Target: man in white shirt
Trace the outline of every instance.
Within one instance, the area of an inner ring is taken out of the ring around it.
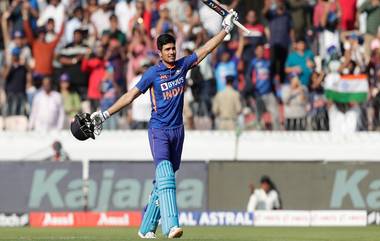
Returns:
[[[103,31],[110,29],[110,21],[109,19],[112,13],[107,9],[107,6],[110,1],[111,0],[99,0],[98,5],[99,3],[99,6],[97,10],[91,15],[91,21],[95,26],[97,30],[98,34],[98,36],[101,36],[103,33]]]
[[[182,22],[186,20],[186,18],[185,14],[181,14],[186,8],[186,4],[189,4],[182,0],[169,0],[167,3],[167,8],[169,9],[170,17],[173,20],[177,20]],[[215,14],[214,15],[215,17]]]
[[[128,27],[131,17],[132,19],[136,12],[135,2],[131,0],[120,0],[115,6],[115,15],[119,18],[117,19],[122,19],[122,21],[119,21],[119,26],[121,31],[126,35],[128,34]],[[131,36],[126,36],[129,37]]]
[[[42,82],[41,90],[37,93],[33,99],[29,121],[29,129],[32,130],[32,129],[40,131],[56,130],[60,130],[63,128],[64,120],[64,109],[63,102],[61,94],[51,89],[51,81],[50,77],[45,77]]]
[[[50,0],[50,4],[42,11],[38,20],[37,23],[38,26],[44,26],[50,18],[54,19],[55,25],[55,33],[59,33],[65,17],[65,8],[63,4],[62,4],[60,0]]]
[[[130,112],[130,118],[132,121],[131,128],[134,129],[145,129],[148,127],[148,123],[150,119],[151,113],[151,107],[150,96],[148,93],[144,93],[146,94],[143,94],[133,102],[132,107]],[[137,75],[131,82],[128,89],[132,89],[139,82],[141,78],[143,73],[147,70],[150,65],[150,64],[149,60],[145,59],[143,59],[140,63],[140,67],[138,71],[137,70]]]
[[[282,207],[281,202],[278,191],[277,191],[275,186],[271,180],[268,176],[263,176],[261,179],[261,186],[259,189],[255,189],[253,193],[251,195],[247,206],[247,210],[248,212],[252,212],[256,210],[270,210],[281,209]]]
[[[81,7],[77,7],[76,9],[75,7],[73,14],[74,16],[66,23],[65,32],[65,44],[72,43],[73,41],[74,35],[74,31],[78,29],[81,29],[83,17],[83,10]]]

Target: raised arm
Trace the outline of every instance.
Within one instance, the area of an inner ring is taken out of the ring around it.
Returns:
[[[10,39],[8,31],[8,19],[10,16],[10,15],[9,11],[4,11],[1,19],[2,31],[4,43],[5,48],[8,48],[10,41]]]
[[[98,111],[91,114],[91,119],[95,120],[98,123],[102,123],[112,115],[116,113],[133,102],[141,93],[141,92],[138,88],[134,87],[123,95],[107,110],[103,112],[102,111]]]
[[[199,63],[210,53],[221,43],[226,36],[232,30],[234,25],[233,21],[238,19],[237,18],[237,14],[234,10],[233,12],[229,13],[224,19],[222,24],[223,28],[221,31],[208,41],[201,47],[195,51],[196,54],[198,58],[198,62],[196,63]]]
[[[58,44],[60,40],[64,33],[65,27],[65,19],[62,23],[60,30],[60,32],[58,34],[51,43],[55,48]]]
[[[195,52],[198,58],[198,63],[199,63],[210,53],[220,44],[228,33],[223,30],[216,35],[208,41],[201,47],[199,49],[195,50]]]
[[[24,9],[22,14],[23,18],[23,26],[25,33],[27,39],[29,44],[32,45],[34,41],[34,37],[33,34],[29,21],[29,13],[25,10]]]
[[[116,113],[133,102],[141,93],[140,90],[135,87],[134,87],[119,98],[108,110],[109,114],[112,115],[115,113]]]

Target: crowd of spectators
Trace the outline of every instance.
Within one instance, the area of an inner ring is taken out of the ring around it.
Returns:
[[[377,130],[380,126],[379,110],[380,106],[380,0],[263,0],[261,9],[247,9],[243,0],[222,1],[228,9],[236,9],[239,14],[239,19],[252,33],[247,35],[236,27],[220,47],[189,72],[187,79],[188,87],[185,93],[184,119],[187,129],[234,129],[238,128],[268,130]],[[0,109],[3,119],[21,117],[27,120],[26,130],[47,130],[68,128],[70,121],[76,113],[81,111],[90,113],[99,109],[104,110],[111,106],[118,97],[137,83],[146,69],[160,61],[155,45],[155,38],[162,33],[172,33],[177,39],[177,58],[188,55],[220,30],[222,18],[200,1],[194,0],[10,0],[0,2],[1,16],[0,47]],[[110,118],[104,129],[140,129],[147,128],[151,110],[149,93],[140,97],[131,107]],[[365,100],[340,100],[327,98],[325,88],[326,80],[340,75],[366,76]],[[6,121],[1,121],[0,128],[7,128]]]

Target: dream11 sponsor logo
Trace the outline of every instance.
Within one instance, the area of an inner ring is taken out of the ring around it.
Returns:
[[[368,185],[369,190],[366,195],[360,188],[362,180],[365,180],[369,173],[369,169],[354,170],[350,176],[348,170],[337,170],[336,172],[335,179],[331,196],[330,204],[330,208],[342,208],[344,200],[349,200],[352,204],[352,208],[369,209],[380,209],[380,179],[372,180]]]
[[[153,187],[152,183],[152,179],[141,179],[129,178],[115,179],[115,169],[106,169],[102,171],[101,179],[97,181],[90,179],[85,185],[82,179],[76,179],[68,181],[64,179],[70,170],[64,169],[57,169],[49,172],[43,169],[36,169],[34,173],[28,204],[30,209],[37,210],[45,209],[46,205],[49,204],[49,210],[77,210],[86,207],[90,210],[102,211],[113,210],[136,210],[144,207]],[[198,209],[203,208],[203,203],[205,186],[201,179],[189,178],[187,179],[178,180],[177,187],[177,199],[178,207],[182,209]],[[88,195],[86,196],[83,190],[85,186],[88,190]]]

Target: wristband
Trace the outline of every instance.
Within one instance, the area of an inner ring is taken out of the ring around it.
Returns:
[[[110,117],[110,113],[107,111],[103,111],[105,112],[102,112],[103,117],[105,120],[109,118]]]

